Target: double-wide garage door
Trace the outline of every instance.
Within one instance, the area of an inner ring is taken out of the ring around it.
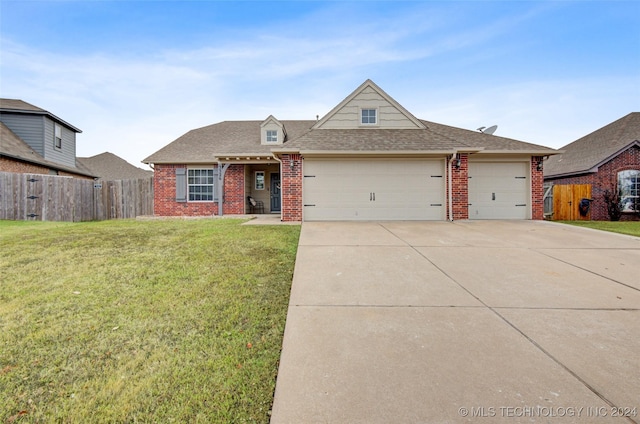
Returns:
[[[356,160],[324,159],[305,158],[304,165],[303,191],[304,221],[323,220],[445,220],[445,183],[444,160],[418,160],[396,159]]]
[[[529,162],[476,162],[470,161],[468,171],[469,219],[527,219],[530,214],[530,195]]]

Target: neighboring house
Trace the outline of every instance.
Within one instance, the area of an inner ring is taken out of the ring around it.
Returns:
[[[49,112],[21,100],[7,99],[0,99],[0,171],[9,172],[45,174],[68,176],[80,178],[94,178],[93,174],[89,171],[76,164],[76,135],[80,130]]]
[[[153,171],[143,169],[136,167],[113,153],[105,152],[91,157],[78,157],[77,162],[96,176],[103,180],[143,179],[153,177]]]
[[[579,184],[590,185],[592,201],[590,215],[591,220],[608,220],[609,216],[604,196],[605,192],[619,193],[622,210],[622,219],[637,220],[640,196],[640,112],[633,112],[561,148],[564,152],[560,155],[550,157],[544,164],[544,179],[546,185],[574,185]]]
[[[164,216],[242,214],[251,211],[247,196],[264,202],[266,213],[280,213],[283,221],[349,220],[543,219],[543,194],[542,159],[557,152],[549,148],[475,131],[470,131],[418,119],[371,81],[367,80],[320,120],[310,121],[279,120],[272,116],[262,121],[241,121],[223,122],[190,131],[144,160],[154,168],[155,214]]]

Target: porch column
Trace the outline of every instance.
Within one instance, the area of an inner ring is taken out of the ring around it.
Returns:
[[[218,162],[218,183],[216,188],[217,192],[218,200],[218,215],[223,217],[224,190],[224,180],[225,174],[230,164],[230,163],[221,164],[223,163]]]

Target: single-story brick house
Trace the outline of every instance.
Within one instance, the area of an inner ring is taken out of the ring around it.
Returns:
[[[561,148],[562,154],[549,157],[544,166],[544,179],[546,185],[569,185],[582,184],[591,186],[591,201],[590,220],[609,220],[609,215],[604,197],[605,192],[619,193],[623,220],[639,220],[640,216],[637,212],[640,204],[640,112],[633,112]]]
[[[241,214],[255,211],[247,197],[264,203],[264,213],[279,213],[283,221],[347,220],[543,219],[543,158],[558,153],[554,149],[476,131],[471,131],[418,119],[371,81],[367,80],[322,118],[308,121],[279,120],[272,115],[262,121],[227,121],[192,130],[145,159],[154,169],[155,215],[182,216]]]

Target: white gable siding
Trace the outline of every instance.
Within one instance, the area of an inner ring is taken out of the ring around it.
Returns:
[[[366,87],[363,91],[359,93],[325,122],[321,126],[321,128],[328,129],[349,129],[365,127],[360,124],[360,113],[361,109],[377,109],[378,113],[378,125],[367,125],[366,127],[370,127],[386,129],[414,129],[419,128],[413,121],[371,87]]]

